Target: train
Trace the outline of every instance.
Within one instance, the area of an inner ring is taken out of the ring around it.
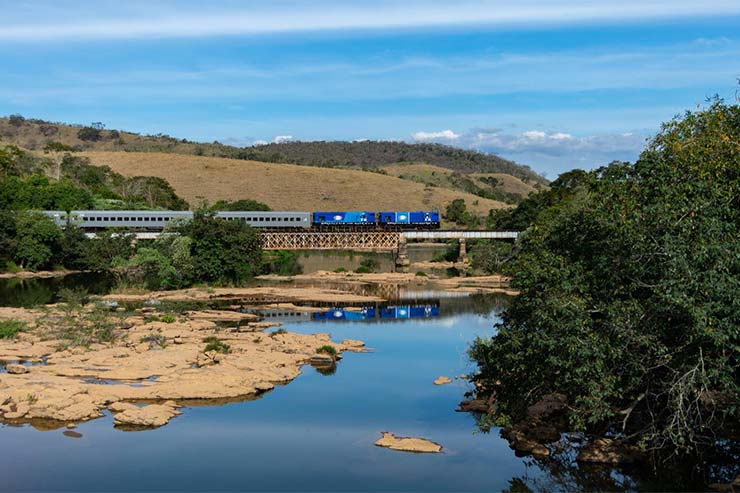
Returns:
[[[367,230],[372,231],[423,230],[440,229],[440,213],[435,211],[388,211],[384,212],[366,211],[336,211],[314,212],[284,211],[217,211],[215,215],[228,221],[242,221],[255,228],[273,231],[308,230],[329,231],[344,231]],[[69,222],[85,230],[120,228],[143,230],[162,230],[171,223],[190,220],[193,216],[193,211],[124,211],[78,210],[69,212],[59,211],[43,211],[44,214],[52,218],[55,223],[63,227]]]

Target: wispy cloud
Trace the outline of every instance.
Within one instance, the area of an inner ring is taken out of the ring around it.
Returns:
[[[431,141],[435,140],[452,141],[456,140],[461,136],[448,129],[440,131],[432,132],[419,131],[412,134],[412,138],[417,141]]]
[[[44,17],[46,10],[55,11],[53,2],[35,2],[20,11],[23,17],[9,13],[0,29],[0,41],[39,41],[71,39],[110,39],[181,38],[340,30],[414,28],[474,25],[517,27],[595,23],[611,23],[627,21],[740,14],[740,4],[735,0],[705,0],[701,2],[685,0],[626,0],[619,2],[596,2],[585,0],[541,1],[525,0],[514,3],[501,0],[464,0],[456,2],[437,0],[397,2],[388,0],[358,4],[328,0],[299,3],[278,0],[258,2],[236,7],[231,3],[209,2],[207,6],[190,3],[164,2],[152,8],[152,2],[128,1],[124,9],[110,3],[101,8],[99,2],[63,3],[69,9],[56,18]],[[29,23],[29,18],[40,19]],[[72,23],[63,19],[75,19]]]

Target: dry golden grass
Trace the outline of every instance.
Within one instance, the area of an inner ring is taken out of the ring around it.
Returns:
[[[263,202],[276,210],[415,210],[444,209],[448,203],[457,198],[464,198],[470,209],[482,215],[494,208],[509,207],[504,203],[441,187],[429,187],[424,184],[371,172],[292,165],[164,153],[86,152],[81,154],[90,158],[93,164],[110,166],[113,170],[127,176],[144,175],[162,177],[170,183],[179,195],[194,205],[205,199],[212,203],[220,199],[233,200],[249,198]]]
[[[387,166],[383,168],[389,175],[417,181],[424,183],[431,183],[444,188],[456,189],[451,179],[455,171],[433,165],[420,163],[401,163]],[[531,192],[536,190],[532,184],[526,183],[520,179],[511,175],[502,173],[471,173],[463,176],[471,179],[476,185],[485,190],[491,188],[485,183],[480,178],[492,177],[497,179],[500,183],[496,190],[503,192],[516,194],[525,197]]]

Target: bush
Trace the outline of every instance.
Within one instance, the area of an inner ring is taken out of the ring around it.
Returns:
[[[209,336],[205,338],[202,341],[208,344],[204,347],[204,352],[208,352],[213,351],[225,354],[230,352],[230,345],[226,344],[215,336]]]
[[[335,271],[332,272],[338,273],[342,273],[347,272],[347,269],[343,267],[339,267],[333,270]]]
[[[420,277],[428,277],[428,276],[425,272],[421,271],[417,271],[415,275],[415,276]]]
[[[166,323],[173,323],[176,321],[176,317],[172,314],[164,314],[160,317],[160,321]]]
[[[360,266],[354,271],[357,273],[370,273],[375,272],[380,268],[380,263],[376,259],[372,258],[365,258],[360,262]]]
[[[19,333],[26,330],[27,326],[24,322],[16,320],[0,320],[0,339],[14,339],[17,335]]]
[[[102,134],[101,130],[93,127],[83,127],[78,131],[77,136],[80,140],[87,141],[96,142],[102,139]]]
[[[316,353],[322,354],[326,354],[336,359],[336,357],[338,353],[335,347],[330,345],[324,345],[316,349]]]
[[[500,241],[494,241],[489,243],[479,243],[471,250],[472,264],[473,268],[478,269],[487,274],[498,274],[502,273],[507,263],[513,259],[514,255],[514,249],[512,243]]]

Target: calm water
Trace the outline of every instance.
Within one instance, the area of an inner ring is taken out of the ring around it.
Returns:
[[[63,429],[41,432],[29,426],[16,427],[0,426],[0,442],[5,450],[0,465],[0,490],[138,491],[143,490],[200,491],[256,490],[261,491],[500,491],[618,489],[640,487],[628,477],[608,470],[577,469],[568,461],[541,465],[536,460],[517,458],[497,432],[478,433],[473,415],[453,411],[469,387],[462,379],[442,387],[431,384],[438,375],[454,376],[475,371],[464,352],[476,335],[491,335],[498,310],[508,302],[505,297],[477,297],[399,302],[384,309],[385,317],[412,315],[429,318],[383,319],[380,311],[365,321],[334,320],[332,316],[305,316],[285,323],[286,330],[309,333],[330,332],[335,340],[350,338],[364,340],[374,353],[346,353],[333,375],[324,375],[307,365],[297,379],[264,395],[261,399],[216,406],[190,407],[166,426],[152,431],[126,432],[113,429],[111,416],[78,425],[82,438],[66,437]],[[390,431],[398,435],[427,437],[445,446],[442,454],[409,454],[373,446],[381,431]]]

